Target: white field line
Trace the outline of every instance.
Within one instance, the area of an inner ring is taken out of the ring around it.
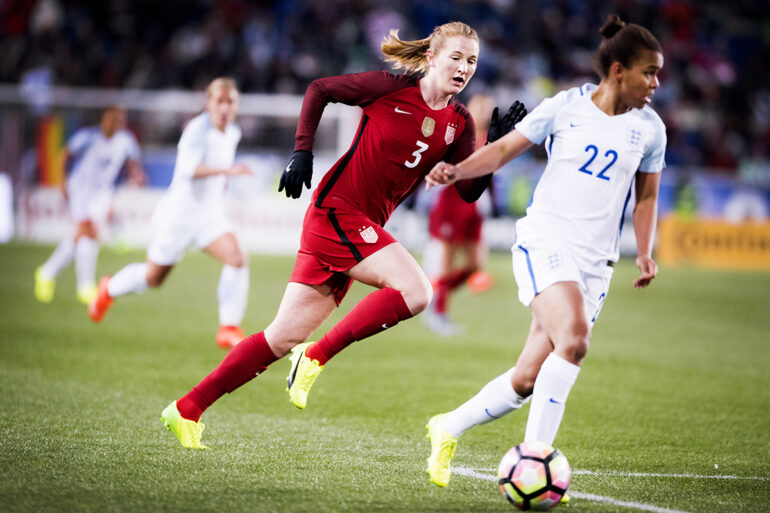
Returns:
[[[673,473],[669,474],[663,473],[649,473],[627,472],[605,471],[574,470],[573,475],[613,476],[622,477],[644,477],[677,478],[700,479],[735,480],[749,480],[768,481],[769,477],[753,476],[717,475],[705,475],[682,473]]]
[[[688,513],[681,510],[674,510],[647,504],[628,501],[622,501],[609,497],[573,491],[569,491],[570,495],[575,498],[610,504],[615,506],[624,507],[655,513]],[[475,469],[460,467],[453,467],[453,473],[469,477],[491,481],[497,481],[497,477],[493,474],[483,473]],[[481,470],[490,471],[487,469],[478,469]]]
[[[709,479],[726,480],[747,480],[768,481],[770,478],[759,476],[712,475],[704,475],[684,473],[652,473],[630,472],[606,471],[573,470],[571,474],[576,475],[605,476],[626,477],[642,477],[665,478]],[[479,468],[475,469],[465,469],[468,470],[473,470],[481,472],[496,472],[496,469],[486,468]]]

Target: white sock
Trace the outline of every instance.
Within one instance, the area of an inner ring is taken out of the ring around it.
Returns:
[[[565,404],[572,386],[575,382],[580,371],[580,367],[569,362],[552,352],[548,356],[542,365],[535,382],[524,441],[542,441],[548,444],[552,445],[564,414]]]
[[[108,295],[113,298],[129,293],[140,293],[145,291],[148,287],[146,276],[147,272],[147,263],[134,263],[126,266],[112,276],[108,283]]]
[[[236,267],[225,265],[222,270],[217,290],[217,295],[219,303],[219,315],[220,325],[225,326],[240,326],[245,310],[248,298],[249,280],[249,268],[246,266],[240,267]]]
[[[41,266],[41,276],[43,279],[50,280],[54,279],[62,269],[68,265],[72,260],[74,253],[74,240],[70,237],[65,237],[57,246],[54,251],[45,263]]]
[[[99,243],[94,239],[84,236],[79,238],[75,246],[75,265],[78,290],[85,288],[94,286],[97,260],[99,251]]]
[[[483,387],[480,392],[460,406],[447,414],[444,423],[444,429],[454,437],[459,437],[465,430],[476,425],[484,424],[501,417],[519,408],[527,402],[528,398],[523,398],[516,393],[512,385],[512,376],[515,366],[492,380]]]

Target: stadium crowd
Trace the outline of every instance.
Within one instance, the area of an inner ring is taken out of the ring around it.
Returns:
[[[482,53],[475,81],[465,94],[493,90],[500,101],[519,98],[532,105],[564,86],[594,79],[591,50],[599,41],[598,27],[610,11],[650,28],[663,43],[666,60],[654,106],[666,123],[669,141],[666,160],[671,165],[709,167],[740,175],[744,182],[766,185],[770,182],[770,72],[765,64],[770,61],[770,11],[765,0],[738,0],[733,2],[682,0],[620,0],[612,3],[599,0],[467,0],[412,2],[408,0],[281,0],[253,2],[242,0],[99,1],[7,0],[0,2],[0,82],[19,83],[40,72],[56,85],[154,89],[180,88],[201,90],[216,75],[235,75],[244,92],[299,93],[316,77],[385,67],[379,56],[379,43],[390,28],[399,28],[404,38],[428,33],[437,25],[458,18],[480,31]]]

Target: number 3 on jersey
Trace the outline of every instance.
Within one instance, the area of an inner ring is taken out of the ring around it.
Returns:
[[[411,154],[414,156],[414,160],[410,162],[408,160],[404,162],[404,165],[409,168],[415,168],[419,163],[422,157],[422,153],[429,148],[429,145],[421,141],[417,140],[416,143],[418,148]]]

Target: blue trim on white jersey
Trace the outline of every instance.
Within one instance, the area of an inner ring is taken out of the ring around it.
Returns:
[[[619,234],[622,234],[622,230],[624,225],[625,217],[625,213],[631,196],[631,192],[635,183],[635,179],[631,181],[631,182],[623,207],[621,215],[619,230]]]
[[[518,248],[522,250],[525,254],[529,272],[531,278],[535,296],[539,294],[537,287],[533,270],[529,253],[523,246],[519,245]]]

